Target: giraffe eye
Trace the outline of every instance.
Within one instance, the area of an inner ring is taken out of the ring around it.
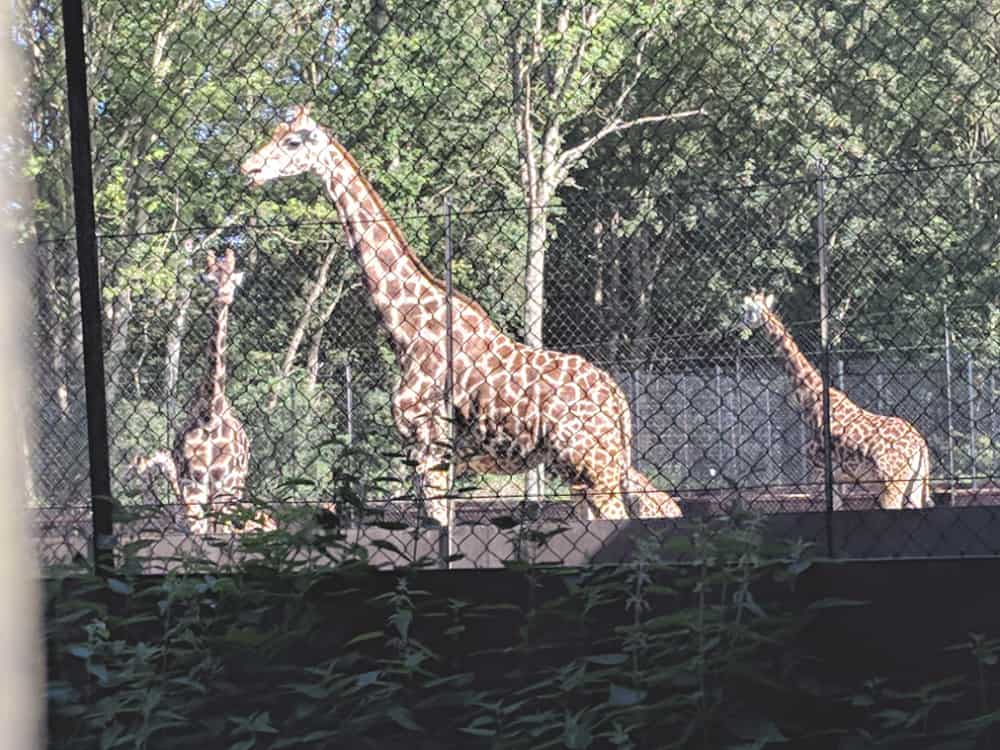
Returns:
[[[294,138],[289,138],[284,141],[283,145],[288,148],[292,149],[297,148],[302,145],[302,141],[296,137],[292,137]]]

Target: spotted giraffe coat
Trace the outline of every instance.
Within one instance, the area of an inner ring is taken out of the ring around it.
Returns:
[[[830,387],[831,461],[834,473],[835,491],[840,496],[843,484],[855,484],[877,492],[882,508],[924,507],[930,504],[929,471],[929,451],[925,439],[913,425],[897,417],[880,415],[861,408],[840,390]],[[744,323],[751,328],[760,328],[774,346],[791,381],[793,401],[811,432],[806,448],[807,456],[817,472],[825,467],[822,377],[801,350],[774,310],[772,295],[754,294],[744,299]]]
[[[441,469],[453,455],[457,472],[520,473],[543,462],[561,476],[597,517],[674,516],[681,514],[675,499],[657,489],[631,463],[631,421],[627,400],[609,374],[579,356],[525,347],[500,331],[477,302],[459,293],[452,295],[453,398],[458,432],[454,447],[449,445],[448,406],[445,394],[447,363],[447,300],[443,283],[432,275],[412,250],[352,155],[325,130],[313,121],[305,108],[297,108],[293,121],[278,125],[270,141],[246,159],[241,168],[254,185],[309,171],[319,176],[336,208],[365,285],[394,350],[402,374],[391,399],[395,425],[409,447],[433,517],[443,524],[449,522],[444,498],[448,490],[447,472]]]

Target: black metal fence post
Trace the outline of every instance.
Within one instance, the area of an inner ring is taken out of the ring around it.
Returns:
[[[829,313],[829,263],[826,232],[825,211],[825,176],[826,172],[824,163],[821,159],[817,164],[817,245],[819,270],[820,304],[821,368],[823,387],[822,397],[823,425],[824,481],[826,507],[826,532],[828,553],[830,557],[835,556],[833,528],[835,506],[833,486],[831,422],[830,413],[830,389],[831,373],[830,368]]]
[[[947,304],[943,306],[944,324],[945,368],[946,419],[947,429],[947,443],[948,449],[947,453],[949,477],[950,484],[949,495],[954,502],[955,469],[954,446],[954,413],[952,383],[952,358],[950,322]]]
[[[455,427],[454,388],[453,296],[453,252],[450,195],[444,198],[445,248],[445,287],[446,297],[445,301],[446,321],[446,368],[444,390],[448,429],[448,444],[449,454],[447,492],[447,505],[448,525],[445,531],[447,537],[445,558],[446,567],[450,567],[454,551],[453,547],[455,510],[452,490],[454,483],[455,459],[454,454],[456,434]]]
[[[970,475],[971,486],[974,490],[978,488],[978,465],[976,398],[974,366],[974,356],[970,353],[967,359],[967,378],[969,422]]]
[[[93,524],[93,550],[95,569],[100,573],[109,572],[113,565],[113,534],[107,411],[103,355],[100,282],[96,231],[85,46],[82,0],[64,0],[62,7],[63,14],[75,221],[83,343],[89,462]]]
[[[354,447],[354,409],[353,376],[350,351],[344,358],[344,377],[345,399],[347,443],[350,447]]]

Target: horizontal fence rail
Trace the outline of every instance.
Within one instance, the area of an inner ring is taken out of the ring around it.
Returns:
[[[774,535],[803,538],[833,556],[881,557],[1000,553],[993,508],[1000,504],[1000,252],[995,235],[1000,169],[994,52],[976,41],[997,22],[979,3],[860,11],[853,5],[759,7],[740,2],[656,8],[643,4],[312,3],[286,7],[250,0],[224,0],[159,9],[83,4],[87,70],[80,49],[65,49],[60,7],[38,3],[20,14],[15,34],[28,63],[18,102],[25,127],[22,143],[36,200],[20,231],[33,273],[34,438],[24,444],[41,558],[46,565],[92,564],[96,472],[109,465],[117,556],[161,569],[174,557],[209,552],[221,564],[244,553],[244,542],[273,533],[330,544],[364,550],[374,564],[494,567],[514,560],[571,564],[617,559],[643,534],[687,534],[703,518],[759,513]],[[74,265],[80,218],[72,212],[83,134],[70,113],[88,113],[100,300]],[[102,328],[105,416],[94,412],[94,362],[86,359],[80,304]],[[109,445],[93,441],[106,415]]]

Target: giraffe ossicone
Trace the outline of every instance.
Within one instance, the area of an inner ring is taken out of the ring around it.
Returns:
[[[838,389],[830,387],[831,462],[833,467],[835,495],[840,502],[844,494],[844,484],[860,486],[877,491],[881,507],[888,509],[921,508],[931,504],[929,477],[929,450],[925,439],[913,425],[898,417],[880,415],[861,408]],[[810,438],[804,449],[816,473],[825,467],[823,416],[823,383],[821,375],[800,349],[792,336],[774,310],[774,295],[754,292],[743,299],[742,325],[751,330],[761,330],[774,347],[792,384],[793,406],[797,408],[810,431]]]
[[[207,349],[209,363],[206,375],[195,397],[187,425],[177,435],[173,451],[161,450],[149,457],[135,456],[131,462],[132,470],[150,484],[155,469],[167,478],[175,498],[185,510],[190,528],[195,533],[205,534],[217,526],[219,517],[223,517],[222,527],[234,530],[229,519],[240,514],[249,466],[251,444],[243,425],[233,411],[226,395],[227,378],[225,349],[228,336],[229,310],[234,301],[236,289],[243,280],[243,273],[236,271],[236,259],[233,249],[228,247],[222,258],[208,252],[204,271],[199,278],[210,287],[215,315]],[[244,530],[257,528],[272,529],[277,526],[268,514],[259,512],[243,526]]]
[[[578,355],[526,347],[500,331],[477,302],[456,291],[452,298],[453,397],[457,435],[454,446],[449,444],[448,406],[445,402],[447,308],[444,284],[430,273],[408,244],[353,156],[310,116],[309,107],[293,107],[291,120],[278,124],[269,141],[245,159],[240,169],[253,186],[304,173],[317,174],[334,204],[367,291],[392,344],[401,375],[392,398],[393,421],[409,450],[429,513],[441,525],[449,524],[449,461],[454,462],[455,477],[467,473],[518,474],[543,463],[570,485],[575,499],[585,502],[593,517],[613,519],[680,516],[680,506],[673,497],[657,489],[631,462],[632,429],[628,401],[610,375]]]

